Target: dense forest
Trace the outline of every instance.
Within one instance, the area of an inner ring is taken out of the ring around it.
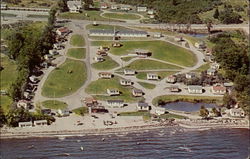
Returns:
[[[206,23],[204,19],[203,22],[198,15],[200,13],[204,12],[209,11],[223,4],[224,3],[219,0],[114,0],[118,3],[129,4],[135,6],[146,6],[155,10],[156,10],[157,14],[156,15],[156,19],[160,22],[180,24],[195,24]],[[215,18],[220,20],[221,22],[225,24],[236,23],[241,23],[241,16],[237,13],[234,10],[231,5],[224,5],[224,9],[219,11],[217,10],[215,14]],[[237,7],[236,10],[240,8],[240,9],[244,9],[241,7]]]
[[[235,31],[233,32],[226,32],[210,38],[210,41],[216,45],[213,48],[213,55],[215,56],[215,60],[220,64],[226,78],[234,82],[234,88],[232,93],[224,95],[224,105],[230,108],[233,104],[238,103],[240,107],[242,107],[249,115],[250,109],[250,86],[249,63],[249,59],[250,57],[249,52],[248,41],[245,35],[240,31]]]

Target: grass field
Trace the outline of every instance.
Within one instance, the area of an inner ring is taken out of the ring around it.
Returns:
[[[157,85],[149,83],[143,82],[138,82],[138,84],[139,84],[143,87],[147,89],[154,89],[156,86]]]
[[[83,47],[85,45],[85,41],[83,37],[81,35],[77,34],[74,35],[73,34],[70,40],[70,44],[74,46],[81,47]]]
[[[123,41],[123,46],[120,48],[113,48],[111,47],[110,53],[121,56],[122,55],[126,55],[132,52],[136,49],[141,49],[148,50],[152,52],[152,57],[158,59],[165,61],[175,63],[184,66],[193,66],[196,62],[196,58],[194,54],[188,50],[185,49],[171,44],[163,41]],[[93,42],[92,45],[103,46],[111,46],[112,42],[104,41],[96,41],[98,42]]]
[[[211,103],[215,103],[219,105],[223,104],[222,103],[222,99],[224,98],[220,97],[216,97],[204,96],[197,96],[181,95],[165,95],[163,96],[159,96],[153,99],[153,103],[154,105],[158,105],[158,101],[161,100],[165,102],[175,102],[179,101],[192,102],[196,102]]]
[[[128,28],[121,26],[108,25],[104,24],[100,24],[96,26],[95,26],[91,24],[90,24],[86,26],[86,29],[90,30],[91,29],[99,30],[106,29],[113,30],[115,27],[115,29],[126,30],[130,30]]]
[[[103,16],[107,18],[115,19],[130,20],[136,20],[140,19],[140,16],[135,14],[125,13],[104,13]]]
[[[132,59],[137,57],[135,56],[130,56],[126,57],[122,57],[121,59],[126,62],[131,60]]]
[[[1,13],[1,17],[16,17],[17,15],[16,14],[6,13]]]
[[[109,56],[106,56],[104,57],[105,61],[101,62],[94,63],[93,62],[92,67],[98,70],[108,70],[118,67],[119,65],[116,61],[112,60]]]
[[[154,73],[158,75],[159,77],[159,79],[163,79],[168,76],[174,74],[178,72],[162,71],[164,72],[151,72],[150,73]],[[149,72],[139,72],[136,76],[136,78],[146,80],[147,78],[147,73],[149,73]]]
[[[46,100],[48,101],[43,101],[42,104],[43,107],[56,110],[61,109],[61,110],[66,109],[68,105],[65,103],[60,101],[54,100]]]
[[[121,86],[119,82],[119,78],[118,77],[114,77],[114,78],[108,80],[106,79],[99,79],[90,83],[86,89],[85,91],[89,94],[104,94],[102,95],[95,95],[96,98],[100,100],[118,99],[124,100],[126,102],[135,102],[143,99],[141,98],[136,98],[132,96],[132,87],[127,87]],[[116,96],[110,97],[112,96],[106,96],[107,92],[105,91],[108,89],[117,89],[122,93],[120,96]]]
[[[0,63],[0,64],[3,68],[4,69],[0,72],[1,74],[0,79],[1,83],[0,81],[0,86],[1,90],[6,90],[6,92],[9,88],[11,84],[17,77],[17,69],[16,71],[17,66],[15,62],[11,60],[5,55],[1,54]]]
[[[150,115],[150,113],[146,111],[139,111],[135,112],[122,112],[118,114],[121,116],[139,116]]]
[[[10,107],[10,106],[13,102],[13,100],[8,96],[2,96],[1,94],[0,98],[1,100],[0,101],[0,105],[3,110],[4,114],[5,114],[9,111]]]
[[[177,119],[185,119],[186,117],[179,115],[168,113],[160,115],[160,118],[167,119],[174,119],[172,118]]]
[[[67,55],[70,57],[71,57],[79,59],[84,59],[86,55],[86,49],[84,48],[72,48],[68,49]]]
[[[85,116],[83,115],[88,113],[88,108],[86,107],[81,107],[74,109],[71,111],[78,115],[83,116]]]
[[[43,86],[42,91],[42,95],[48,97],[61,97],[69,95],[73,93],[79,89],[84,83],[87,77],[86,69],[86,65],[82,62],[74,60],[66,60],[66,62],[58,67],[58,68],[52,71],[46,80],[44,85]]]
[[[161,62],[156,61],[147,59],[138,59],[140,60],[136,60],[131,63],[127,66],[123,68],[122,69],[122,70],[125,69],[143,70],[148,70],[165,69],[181,69],[180,67],[168,64]]]

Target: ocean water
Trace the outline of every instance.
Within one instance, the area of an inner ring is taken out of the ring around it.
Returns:
[[[123,133],[107,135],[67,137],[39,138],[13,139],[5,139],[1,140],[1,159],[93,159],[133,159],[137,158],[142,159],[246,159],[249,154],[249,131],[245,129],[220,129],[198,130],[184,129],[176,127],[170,127],[172,128],[159,129],[137,132],[127,133]]]

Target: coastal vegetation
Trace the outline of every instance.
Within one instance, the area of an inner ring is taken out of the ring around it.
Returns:
[[[104,61],[102,62],[93,63],[92,66],[94,68],[98,70],[108,70],[118,67],[119,65],[118,63],[108,56],[105,56],[104,59]]]
[[[85,45],[85,41],[83,37],[81,35],[77,34],[74,35],[73,34],[70,40],[70,44],[73,46],[79,47],[83,47]]]
[[[145,82],[138,82],[138,84],[139,84],[143,87],[147,89],[154,89],[156,86],[157,85]]]
[[[135,20],[140,19],[140,16],[135,14],[129,13],[104,13],[103,16],[107,18],[116,19],[131,20]]]
[[[68,105],[65,103],[60,101],[54,100],[45,100],[47,101],[43,101],[42,104],[43,107],[56,110],[61,109],[61,110],[66,109]]]
[[[233,103],[238,103],[240,107],[244,109],[248,115],[250,111],[250,99],[250,86],[249,63],[249,54],[248,41],[246,37],[243,32],[239,31],[234,31],[232,32],[226,32],[210,38],[210,41],[216,45],[213,48],[215,59],[221,66],[223,74],[226,78],[234,82],[234,88],[233,92],[229,95],[225,93],[224,100],[224,105],[231,108]]]
[[[86,49],[84,48],[72,48],[68,49],[67,55],[70,57],[71,57],[79,59],[84,59],[86,55]]]
[[[162,95],[164,96],[159,96],[153,99],[153,103],[155,106],[159,106],[164,105],[167,103],[174,102],[182,101],[186,102],[197,103],[201,102],[202,103],[215,103],[219,105],[221,105],[223,102],[223,98],[221,97],[217,97],[203,96],[199,96],[183,95]]]
[[[120,48],[115,48],[111,47],[110,52],[111,53],[120,56],[129,54],[137,49],[141,49],[146,50],[152,52],[152,58],[153,58],[177,64],[184,66],[193,66],[196,62],[196,58],[194,54],[190,51],[175,45],[169,43],[164,41],[124,41],[122,42],[123,46]],[[101,46],[111,46],[112,42],[102,41],[97,41],[92,43],[92,45]]]
[[[120,82],[118,77],[114,77],[114,78],[108,80],[106,79],[99,79],[90,83],[87,87],[85,91],[89,94],[92,94],[96,99],[103,100],[108,100],[110,99],[114,100],[116,99],[123,100],[126,102],[134,102],[139,101],[143,99],[142,97],[139,98],[133,97],[132,92],[132,88],[134,87],[128,86],[124,86],[120,85]],[[118,96],[108,96],[107,91],[107,89],[117,89],[119,90],[121,94]]]
[[[61,97],[69,95],[73,93],[79,89],[84,83],[87,77],[85,63],[79,61],[67,59],[64,63],[51,72],[45,82],[42,88],[42,95],[48,97]]]

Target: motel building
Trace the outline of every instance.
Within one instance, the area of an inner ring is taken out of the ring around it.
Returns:
[[[143,91],[139,89],[133,89],[132,91],[132,95],[135,97],[139,97],[143,96]]]
[[[124,69],[124,75],[135,75],[135,71],[133,70],[128,69]]]
[[[43,126],[48,125],[47,120],[36,120],[35,122],[34,120],[34,125],[37,126]]]
[[[33,125],[34,124],[30,121],[31,122],[20,122],[19,121],[18,126],[23,128],[26,127],[32,127]]]
[[[112,73],[106,72],[99,72],[98,74],[99,78],[107,79],[111,79],[112,77]]]
[[[158,80],[158,75],[156,74],[148,73],[147,76],[147,80]]]
[[[147,12],[147,7],[140,6],[138,7],[137,8],[137,12]]]
[[[203,93],[203,89],[202,86],[196,85],[189,85],[188,88],[188,93],[193,94],[202,94]]]
[[[107,94],[110,96],[119,96],[120,95],[120,91],[116,89],[107,89]]]
[[[150,109],[150,105],[149,107],[148,103],[142,102],[138,102],[137,105],[137,110],[140,111],[149,111]]]
[[[132,85],[132,81],[127,79],[121,79],[120,82],[121,85],[124,86],[131,86]]]
[[[124,105],[124,100],[107,100],[107,106],[111,108],[122,108]]]

